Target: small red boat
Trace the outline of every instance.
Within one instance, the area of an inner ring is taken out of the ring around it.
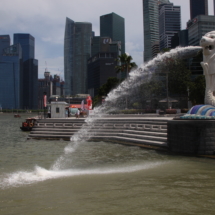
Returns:
[[[33,126],[35,125],[36,119],[34,118],[27,118],[25,122],[22,122],[22,126],[19,128],[23,131],[31,131]]]

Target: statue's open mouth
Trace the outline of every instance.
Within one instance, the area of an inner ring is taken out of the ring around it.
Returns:
[[[205,46],[205,49],[212,50],[213,48],[213,46],[211,45],[207,46]]]

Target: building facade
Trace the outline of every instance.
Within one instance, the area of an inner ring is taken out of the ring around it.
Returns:
[[[104,84],[106,83],[109,77],[117,77],[116,69],[115,68],[117,65],[116,59],[118,55],[117,52],[100,52],[95,55],[88,60],[88,92],[92,98],[93,97],[96,96],[98,93],[99,88]]]
[[[93,48],[95,53],[92,57],[88,59],[88,93],[93,97],[97,95],[99,89],[102,85],[106,83],[109,77],[114,77],[121,78],[121,74],[117,74],[116,71],[115,67],[116,67],[118,63],[116,60],[119,55],[121,55],[121,42],[119,41],[112,41],[110,37],[97,37],[96,40],[97,41],[96,45],[97,49]],[[93,43],[92,46],[93,46],[95,45]]]
[[[91,54],[91,46],[92,28],[92,24],[87,22],[75,22],[67,17],[66,19],[65,33],[64,40],[64,70],[65,88],[65,92],[66,96],[71,95],[75,95],[81,93],[87,93],[87,61]]]
[[[208,15],[208,0],[190,0],[190,18],[191,20],[197,16],[200,15]]]
[[[121,43],[121,52],[122,54],[125,53],[125,22],[124,18],[114,13],[109,13],[111,14],[108,14],[100,16],[100,36],[103,37],[109,37],[113,40],[111,41],[120,41]]]
[[[161,51],[166,48],[173,48],[171,44],[172,37],[181,30],[181,10],[180,6],[175,6],[171,3],[167,4],[160,4],[159,7],[159,33],[160,49]]]
[[[25,60],[34,59],[35,57],[35,38],[29,34],[16,33],[18,34],[14,34],[13,42],[14,44],[18,44],[19,43],[21,45],[22,49],[22,54],[23,62],[27,61]]]
[[[44,73],[44,78],[38,80],[38,107],[39,109],[43,109],[44,107],[44,102],[43,98],[44,94],[45,93],[47,97],[47,101],[49,101],[51,97],[56,96],[56,97],[58,96],[59,97],[64,95],[64,82],[59,79],[61,78],[57,75],[54,75],[54,78],[46,69]],[[61,100],[60,98],[59,100]]]
[[[189,45],[194,46],[199,46],[199,42],[202,36],[211,31],[214,31],[215,27],[215,16],[212,16],[200,15],[191,20],[187,23],[188,31],[188,35]]]
[[[3,49],[3,51],[0,63],[0,106],[4,109],[16,109],[21,108],[22,100],[22,68],[22,49],[20,45],[16,44]]]
[[[20,44],[22,48],[22,52],[23,70],[22,85],[23,99],[22,108],[25,109],[37,109],[38,107],[38,60],[35,59],[35,40],[33,36],[29,34],[23,34],[19,33],[21,34],[14,34],[14,38],[13,43],[16,44]]]
[[[146,62],[152,59],[157,53],[153,53],[156,51],[154,50],[158,50],[156,44],[159,43],[159,4],[164,3],[169,3],[169,0],[143,0],[143,11],[144,37],[144,62]]]
[[[0,35],[0,60],[1,62],[1,58],[3,55],[3,50],[8,47],[10,46],[10,36],[8,35]]]

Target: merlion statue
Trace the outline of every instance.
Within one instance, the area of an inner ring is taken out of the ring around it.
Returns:
[[[207,33],[201,38],[200,43],[200,45],[203,49],[203,62],[201,62],[201,65],[203,68],[204,73],[206,82],[205,97],[205,104],[215,106],[215,98],[214,94],[215,90],[215,31],[212,31]]]

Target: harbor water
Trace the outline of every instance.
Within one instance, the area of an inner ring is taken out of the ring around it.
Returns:
[[[89,142],[81,141],[74,143],[61,140],[60,141],[40,140],[27,140],[28,132],[23,132],[20,130],[21,122],[30,115],[21,115],[21,118],[14,118],[12,114],[0,114],[0,215],[97,215],[106,214],[140,215],[144,214],[149,215],[184,215],[199,214],[203,215],[215,214],[215,160],[206,158],[190,157],[169,154],[165,152],[157,152],[153,150],[147,150],[136,147],[130,147],[122,145],[104,142]]]

